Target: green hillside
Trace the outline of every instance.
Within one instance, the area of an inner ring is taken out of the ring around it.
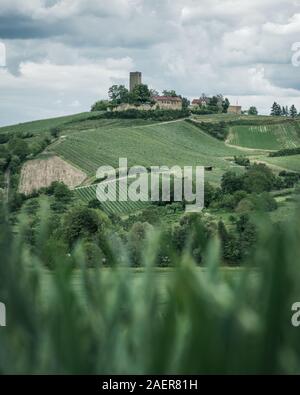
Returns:
[[[147,208],[152,203],[139,201],[138,202],[128,201],[123,202],[115,201],[107,201],[101,203],[102,210],[108,214],[114,213],[115,214],[124,215]],[[97,185],[92,185],[84,187],[76,188],[75,195],[80,198],[83,202],[88,203],[91,201],[96,199],[96,195]],[[118,189],[119,187],[118,182],[116,185]]]
[[[235,165],[232,160],[234,156],[247,156],[255,160],[263,161],[280,169],[299,171],[300,156],[277,158],[269,158],[263,150],[275,150],[300,146],[300,131],[299,123],[286,118],[259,116],[241,116],[224,114],[193,116],[196,121],[213,123],[226,122],[230,131],[229,137],[226,143],[210,136],[199,128],[183,120],[167,122],[156,122],[151,120],[133,119],[105,119],[101,117],[102,113],[83,113],[69,116],[38,121],[0,128],[0,133],[32,132],[35,136],[26,140],[31,145],[50,134],[51,128],[58,128],[60,137],[49,146],[45,152],[57,154],[68,162],[87,173],[90,180],[94,178],[98,168],[103,165],[109,165],[118,168],[119,158],[124,157],[128,158],[128,166],[141,165],[147,167],[158,165],[165,165],[170,167],[174,165],[185,166],[212,166],[212,171],[206,171],[206,179],[216,185],[220,182],[223,173],[228,170],[244,171],[242,167]],[[78,196],[85,200],[91,195],[95,195],[92,187],[78,192]]]
[[[52,128],[61,127],[70,123],[77,123],[92,118],[99,116],[99,113],[85,112],[87,113],[81,113],[72,115],[35,121],[17,124],[18,125],[13,125],[0,128],[0,133],[8,133],[23,132],[38,133],[50,131]]]
[[[298,123],[284,122],[280,124],[263,124],[259,126],[241,125],[231,126],[229,136],[227,141],[229,144],[252,149],[277,150],[284,148],[292,148],[300,146],[300,133]]]
[[[68,134],[58,143],[51,147],[53,151],[86,172],[91,176],[95,175],[97,169],[103,165],[110,165],[117,168],[120,157],[127,157],[129,166],[138,165],[147,166],[162,165],[171,166],[176,165],[183,166],[187,165],[213,166],[213,171],[207,176],[216,183],[224,171],[228,170],[231,165],[224,157],[237,155],[241,153],[238,149],[227,147],[224,143],[209,136],[194,126],[184,121],[147,125],[141,125],[126,127],[112,126],[100,127],[103,120],[99,120],[97,128],[77,131]]]
[[[270,116],[254,115],[249,115],[227,114],[211,114],[209,115],[192,115],[192,117],[195,121],[202,122],[215,123],[224,121],[225,122],[232,122],[236,123],[240,122],[247,123],[261,123],[265,122],[272,123],[277,123],[282,121],[276,117],[272,118]],[[283,119],[286,120],[286,118]]]
[[[276,157],[265,157],[263,160],[267,163],[271,165],[274,165],[279,167],[285,169],[292,171],[300,172],[300,155],[292,155],[294,156]]]

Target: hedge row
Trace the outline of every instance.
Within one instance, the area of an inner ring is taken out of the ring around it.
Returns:
[[[108,112],[104,113],[101,117],[107,119],[142,119],[149,120],[166,121],[170,121],[176,119],[184,118],[190,116],[190,112],[187,110],[148,110],[150,111],[143,110],[130,109],[130,110],[124,111]]]
[[[213,137],[218,139],[219,140],[225,141],[228,135],[229,131],[227,126],[225,122],[214,123],[200,122],[196,122],[190,119],[188,119],[185,121],[197,127],[206,133]]]
[[[298,148],[288,148],[280,150],[275,152],[271,152],[269,155],[269,157],[278,157],[289,156],[296,155],[300,154],[300,147],[296,147]]]

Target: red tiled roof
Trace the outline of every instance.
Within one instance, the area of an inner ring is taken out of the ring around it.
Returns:
[[[203,98],[204,99],[194,99],[192,102],[192,104],[199,104],[206,103],[209,101],[207,100]]]
[[[156,96],[153,98],[157,101],[181,101],[183,100],[179,97],[165,96]]]

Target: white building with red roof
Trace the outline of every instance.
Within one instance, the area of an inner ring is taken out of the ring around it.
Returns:
[[[209,99],[207,98],[208,99],[202,98],[198,99],[194,99],[192,102],[192,107],[198,107],[207,106],[208,102]]]

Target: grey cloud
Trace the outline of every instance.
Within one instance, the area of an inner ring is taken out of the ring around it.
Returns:
[[[26,16],[18,14],[12,15],[0,16],[0,35],[1,39],[23,39],[23,40],[35,38],[48,38],[57,35],[58,32],[55,25],[39,21],[34,20]]]

